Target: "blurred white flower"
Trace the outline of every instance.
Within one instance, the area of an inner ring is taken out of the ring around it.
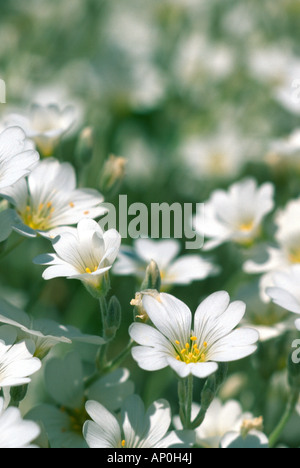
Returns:
[[[113,272],[118,275],[136,275],[140,280],[144,279],[146,267],[154,259],[161,273],[162,289],[177,284],[188,284],[196,280],[202,280],[219,272],[218,268],[209,261],[202,258],[198,255],[185,255],[178,258],[180,250],[180,243],[174,239],[168,239],[156,241],[149,239],[137,239],[134,244],[133,248],[130,247],[122,248],[115,264],[113,268]]]
[[[162,293],[155,296],[143,294],[143,306],[148,316],[156,328],[142,323],[134,323],[130,326],[129,331],[131,338],[140,345],[132,348],[132,355],[142,369],[152,371],[162,369],[169,366],[183,379],[191,374],[200,378],[205,378],[214,373],[218,368],[217,362],[226,362],[238,360],[250,355],[257,349],[255,345],[259,336],[255,330],[248,328],[241,328],[234,330],[244,316],[246,307],[243,302],[237,301],[230,304],[230,299],[228,293],[224,291],[220,291],[209,296],[198,306],[192,325],[192,314],[190,310],[183,302],[168,294]]]
[[[40,435],[40,428],[34,421],[23,420],[19,409],[14,407],[4,408],[4,400],[0,396],[0,448],[4,449],[17,448],[38,448],[30,443]]]
[[[254,47],[249,51],[248,66],[250,72],[255,79],[266,83],[273,86],[274,89],[286,82],[287,78],[291,74],[291,70],[299,68],[300,60],[293,56],[290,47],[280,47],[276,46]]]
[[[294,156],[300,152],[300,128],[296,128],[288,137],[282,139],[276,140],[271,143],[271,147],[270,150],[276,154],[286,156]]]
[[[286,167],[290,167],[300,171],[300,129],[296,128],[291,134],[284,138],[278,139],[271,141],[269,149],[266,154],[265,159],[266,163],[276,168]]]
[[[222,437],[229,431],[240,431],[244,420],[249,419],[253,416],[249,413],[244,413],[239,401],[230,400],[223,404],[218,398],[214,399],[207,412],[203,423],[195,431],[196,445],[206,448],[219,448]],[[199,404],[193,403],[192,408],[192,420],[198,415],[200,408]],[[176,417],[174,420],[175,428],[180,429],[181,427],[180,417]]]
[[[86,410],[93,421],[86,421],[83,428],[83,434],[90,448],[153,448],[188,447],[191,443],[191,436],[189,433],[172,431],[168,432],[171,422],[171,412],[169,404],[166,400],[160,400],[153,402],[146,413],[142,399],[137,395],[132,395],[125,400],[121,410],[121,422],[101,404],[92,400],[87,401],[86,406]]]
[[[223,243],[230,241],[241,244],[249,244],[259,235],[263,219],[274,208],[274,186],[270,183],[265,183],[260,187],[257,186],[257,182],[253,179],[247,179],[230,186],[227,192],[223,190],[215,190],[212,194],[210,198],[205,204],[205,213],[204,220],[199,223],[195,222],[195,229],[201,234],[211,239],[204,243],[204,250],[210,250],[217,247]]]
[[[199,178],[231,178],[238,175],[246,161],[245,153],[246,149],[244,141],[233,129],[223,128],[211,136],[201,135],[193,135],[184,137],[179,147],[178,152],[179,157],[184,163],[192,176]]]
[[[29,110],[28,115],[16,114],[16,113],[8,115],[3,119],[3,124],[5,127],[14,126],[18,126],[23,129],[27,137],[33,140],[42,154],[45,156],[52,156],[56,146],[61,139],[70,129],[74,123],[75,119],[75,109],[71,106],[67,106],[62,110],[55,104],[42,105],[40,104],[33,104]]]
[[[22,178],[29,174],[39,159],[39,155],[33,148],[30,142],[26,138],[25,134],[21,128],[16,127],[12,127],[6,129],[0,133],[0,190],[10,186]]]
[[[118,254],[121,242],[121,235],[114,229],[103,232],[101,228],[97,222],[91,219],[81,219],[76,228],[60,234],[53,242],[53,247],[56,253],[43,254],[34,259],[34,263],[48,266],[43,274],[43,278],[47,280],[57,277],[64,277],[81,280],[85,285],[89,285],[96,290],[101,290],[103,279],[111,268]]]
[[[267,287],[266,292],[274,303],[293,313],[300,314],[300,265],[295,265],[290,267],[290,269],[284,272],[277,272],[272,275],[273,287]],[[296,319],[295,324],[297,329],[300,330],[300,319]]]
[[[23,179],[6,189],[1,190],[1,194],[14,206],[15,210],[8,210],[7,216],[10,220],[11,229],[13,229],[22,235],[33,237],[38,234],[52,238],[58,234],[62,227],[75,224],[82,218],[96,218],[108,211],[102,206],[103,196],[94,189],[76,189],[76,176],[75,171],[71,164],[65,162],[63,163],[51,158],[40,162],[30,174],[27,180]]]
[[[41,362],[38,358],[33,357],[34,349],[33,343],[29,340],[18,342],[16,342],[17,336],[17,332],[10,327],[5,325],[0,327],[0,388],[3,387],[19,386],[30,382],[30,376],[39,370],[41,366]]]
[[[269,301],[269,297],[266,293],[266,288],[273,285],[273,274],[276,272],[283,272],[289,270],[290,266],[294,264],[300,263],[300,199],[289,201],[283,210],[281,209],[276,212],[274,221],[277,228],[274,236],[277,246],[275,247],[266,247],[266,252],[268,256],[267,261],[258,263],[253,260],[246,261],[243,267],[244,271],[251,274],[262,274],[260,281],[260,294],[263,301]]]
[[[192,31],[189,35],[184,37],[180,42],[176,52],[173,67],[173,73],[180,86],[184,86],[188,89],[194,87],[198,89],[203,84],[203,80],[208,76],[210,80],[215,81],[225,79],[233,71],[235,58],[234,55],[234,49],[226,46],[222,43],[216,43],[207,40],[207,37],[198,32]]]

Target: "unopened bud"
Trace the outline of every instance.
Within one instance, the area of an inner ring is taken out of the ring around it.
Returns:
[[[18,405],[25,397],[27,393],[28,385],[26,384],[18,386],[14,387],[11,387],[10,390],[11,404],[19,406]]]
[[[121,324],[121,320],[122,312],[120,303],[116,296],[113,296],[110,300],[108,305],[106,318],[105,319],[105,327],[104,331],[106,340],[107,339],[112,339],[115,335]]]
[[[216,379],[216,383],[217,389],[225,382],[228,372],[228,363],[218,363],[218,369],[215,374]]]
[[[161,276],[160,271],[157,264],[154,260],[151,260],[146,270],[145,278],[142,284],[141,289],[144,290],[155,290],[159,292],[161,287]]]
[[[204,411],[208,411],[207,410],[213,401],[215,397],[217,389],[215,374],[207,379],[203,389],[201,393],[201,407]]]
[[[108,159],[105,163],[103,169],[100,180],[100,189],[104,194],[111,193],[115,193],[119,188],[124,178],[125,174],[126,158],[120,157],[114,155],[110,155]]]
[[[94,141],[93,134],[93,129],[90,127],[85,127],[81,132],[75,150],[75,158],[79,166],[83,166],[87,164],[91,161],[93,154]]]

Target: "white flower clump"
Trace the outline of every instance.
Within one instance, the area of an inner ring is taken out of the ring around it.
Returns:
[[[87,401],[86,406],[87,412],[92,419],[84,424],[83,431],[84,436],[90,448],[151,448],[188,447],[191,441],[191,435],[178,431],[174,431],[168,432],[171,422],[171,412],[169,403],[165,400],[159,400],[154,402],[146,413],[142,400],[138,395],[133,395],[127,398],[122,406],[121,415],[121,422],[102,405],[92,400]]]
[[[199,222],[195,221],[195,227],[198,232],[209,238],[205,243],[204,250],[210,250],[217,247],[222,244],[229,241],[241,244],[246,244],[250,243],[259,235],[262,222],[265,216],[270,213],[274,206],[273,193],[274,195],[274,186],[270,183],[265,183],[260,187],[257,186],[257,182],[253,179],[248,179],[232,184],[228,191],[220,190],[214,191],[205,205],[205,216],[204,221]]]
[[[12,407],[5,409],[4,404],[4,399],[0,397],[0,448],[8,449],[13,448],[38,448],[31,444],[40,434],[40,428],[35,422],[22,419],[22,417],[19,409]]]
[[[30,174],[27,179],[22,179],[6,189],[1,190],[1,194],[15,207],[5,212],[10,224],[10,230],[13,229],[22,235],[33,237],[39,234],[51,238],[55,237],[62,227],[75,224],[82,218],[97,218],[107,211],[102,205],[103,196],[94,189],[76,189],[76,178],[75,171],[72,165],[68,163],[61,163],[57,160],[51,158],[40,162]],[[5,240],[0,235],[0,240]]]
[[[39,104],[33,104],[29,110],[28,114],[24,115],[15,113],[11,114],[4,118],[3,124],[5,127],[16,125],[22,128],[26,134],[27,137],[33,141],[44,156],[52,156],[56,146],[60,140],[70,129],[74,123],[75,119],[75,109],[71,106],[67,106],[62,110],[55,104],[49,104],[45,105]]]
[[[135,241],[133,248],[127,247],[122,248],[112,271],[118,275],[134,275],[142,280],[145,275],[145,270],[148,264],[153,260],[157,265],[160,271],[162,284],[162,289],[177,284],[187,284],[197,280],[202,280],[218,272],[218,268],[209,261],[203,258],[199,255],[185,255],[178,257],[180,250],[180,243],[174,239],[168,239],[157,241],[150,239],[139,239]]]
[[[163,293],[154,296],[147,294],[143,295],[143,306],[148,316],[156,328],[143,323],[134,323],[130,326],[129,331],[131,338],[140,345],[132,348],[132,355],[142,369],[152,371],[162,369],[169,366],[183,379],[191,374],[199,378],[205,378],[217,371],[219,362],[226,362],[238,360],[250,355],[256,350],[256,343],[259,337],[257,331],[249,328],[241,328],[234,330],[244,316],[246,308],[244,302],[238,301],[231,303],[228,293],[224,291],[220,291],[209,296],[198,306],[192,325],[192,314],[190,310],[184,303],[173,296]]]
[[[33,343],[29,340],[24,340],[16,343],[17,335],[17,331],[8,326],[4,325],[0,327],[0,388],[24,385],[30,382],[30,376],[38,371],[41,367],[41,361],[37,358],[33,356],[34,350]]]
[[[25,134],[21,128],[16,127],[12,127],[6,129],[0,133],[0,190],[7,188],[22,178],[29,174],[39,159],[39,154],[35,151],[30,143],[26,138]]]

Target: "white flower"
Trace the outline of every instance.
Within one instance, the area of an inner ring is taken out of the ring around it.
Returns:
[[[144,277],[146,268],[153,259],[156,263],[161,273],[162,288],[177,284],[188,284],[195,280],[201,280],[218,272],[218,268],[208,261],[202,258],[198,255],[185,255],[177,258],[180,250],[180,246],[179,242],[173,239],[156,241],[149,239],[137,239],[134,244],[134,248],[129,247],[121,249],[115,265],[114,264],[113,272],[118,275],[136,275],[141,281]]]
[[[40,428],[35,422],[23,420],[19,409],[11,407],[4,409],[4,400],[0,396],[0,448],[4,449],[15,448],[36,448],[30,443],[33,441],[40,435]]]
[[[300,129],[298,128],[292,132],[288,137],[278,140],[273,141],[270,149],[271,153],[274,153],[281,156],[290,157],[292,162],[295,157],[298,160],[297,156],[299,156],[300,146]]]
[[[250,419],[253,416],[249,413],[244,413],[239,402],[233,400],[229,400],[224,405],[218,398],[214,399],[207,412],[203,423],[195,431],[196,441],[196,445],[206,448],[219,448],[220,442],[223,436],[230,431],[240,431],[244,420]],[[193,403],[192,410],[192,419],[198,415],[200,408],[199,404]],[[181,428],[180,417],[175,417],[174,422],[175,426],[179,429]]]
[[[16,125],[22,128],[25,132],[28,138],[32,139],[44,156],[51,156],[55,147],[66,132],[71,128],[74,123],[75,117],[75,112],[72,106],[67,106],[62,110],[55,104],[49,104],[45,105],[37,104],[33,104],[29,110],[28,115],[14,114],[9,115],[4,119],[3,124],[5,126],[9,126]]]
[[[38,256],[34,261],[35,263],[48,266],[43,274],[43,278],[47,280],[57,277],[66,277],[70,279],[77,279],[96,288],[100,287],[102,279],[111,268],[118,254],[121,241],[121,237],[119,233],[113,229],[103,232],[101,228],[97,222],[91,219],[81,219],[76,227],[66,232],[62,232],[53,242],[53,247],[56,252],[55,254],[46,254]]]
[[[16,207],[14,211],[7,210],[11,213],[12,223],[11,228],[23,235],[28,236],[35,236],[39,234],[50,237],[54,237],[61,230],[57,229],[69,225],[77,224],[81,218],[93,218],[98,217],[105,213],[106,209],[102,206],[103,198],[101,194],[95,190],[91,189],[76,189],[76,177],[74,168],[68,163],[61,163],[54,159],[48,159],[40,162],[29,176],[27,182],[24,178],[10,187],[1,191],[1,194],[11,202]]]
[[[41,366],[41,363],[39,359],[33,356],[34,348],[29,340],[15,343],[17,336],[16,331],[5,325],[0,327],[0,388],[3,387],[19,386],[30,382],[30,376],[39,370]]]
[[[32,147],[30,143],[26,138],[25,134],[21,128],[16,127],[12,127],[6,129],[0,133],[0,190],[10,186],[22,178],[29,174],[32,169],[39,159],[39,155]]]
[[[136,395],[132,395],[126,400],[122,406],[121,417],[121,425],[116,417],[103,406],[96,401],[90,400],[86,403],[86,410],[93,421],[86,421],[83,428],[83,434],[90,448],[166,448],[174,446],[188,446],[189,444],[185,439],[183,431],[181,437],[179,432],[167,432],[171,423],[171,413],[169,403],[164,400],[159,400],[154,402],[145,414],[144,405],[140,397]]]
[[[235,177],[239,174],[245,162],[245,145],[241,143],[241,137],[237,135],[233,130],[226,128],[221,128],[216,134],[210,135],[193,135],[183,138],[183,141],[178,150],[179,156],[188,170],[191,177],[204,179],[208,177],[215,179],[223,179]]]
[[[273,286],[273,274],[277,272],[284,272],[289,270],[290,266],[300,263],[300,198],[289,202],[284,209],[277,212],[275,218],[275,223],[277,227],[274,237],[277,244],[277,247],[266,247],[268,257],[266,261],[258,263],[253,260],[248,260],[243,267],[244,271],[251,274],[261,274],[260,283],[260,294],[263,301],[268,303],[269,299],[265,288]],[[259,257],[261,258],[261,254],[259,251]]]
[[[242,244],[247,244],[253,241],[259,234],[260,228],[264,217],[273,209],[274,203],[273,199],[274,187],[271,183],[264,183],[261,187],[257,187],[257,182],[253,179],[248,179],[231,185],[228,191],[220,190],[215,190],[205,205],[205,216],[203,222],[199,223],[195,223],[196,230],[211,239],[204,244],[204,250],[210,250],[226,242],[230,241]]]
[[[258,334],[255,330],[248,328],[240,328],[233,331],[245,314],[245,304],[239,300],[230,304],[229,294],[223,290],[209,296],[198,306],[192,325],[192,314],[190,310],[183,302],[168,294],[162,293],[154,297],[146,294],[143,297],[143,306],[148,316],[156,328],[142,323],[135,323],[130,326],[129,331],[131,338],[140,345],[132,348],[132,355],[142,369],[152,371],[161,369],[170,366],[182,379],[191,374],[200,378],[206,378],[218,369],[218,362],[226,362],[238,360],[250,355],[256,350],[255,344],[258,339]]]
[[[300,265],[295,265],[290,267],[290,269],[284,272],[280,272],[274,273],[272,278],[274,286],[267,288],[266,292],[274,303],[293,313],[300,314]],[[296,328],[300,331],[300,319],[295,321]]]

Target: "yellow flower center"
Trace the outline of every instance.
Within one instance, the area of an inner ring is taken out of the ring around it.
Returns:
[[[98,268],[98,266],[95,266],[91,269],[88,267],[85,268],[85,272],[89,274],[93,273],[91,272],[96,272]]]
[[[298,249],[292,249],[289,253],[289,261],[294,264],[296,263],[300,263],[300,248]]]
[[[254,222],[253,221],[250,221],[240,224],[239,228],[240,230],[241,231],[245,233],[249,232],[253,229],[254,225]]]
[[[200,349],[198,346],[198,340],[196,336],[191,336],[189,342],[186,342],[183,346],[177,339],[175,342],[176,360],[184,362],[187,364],[191,363],[204,362],[206,361],[206,353],[208,344],[204,341]]]
[[[124,448],[125,448],[126,442],[127,441],[123,440],[121,442],[121,447]]]
[[[53,213],[55,209],[52,205],[52,201],[47,203],[42,203],[36,208],[30,205],[27,205],[24,212],[21,215],[23,221],[26,225],[35,230],[37,229],[42,230],[46,230],[51,228],[51,218]]]

